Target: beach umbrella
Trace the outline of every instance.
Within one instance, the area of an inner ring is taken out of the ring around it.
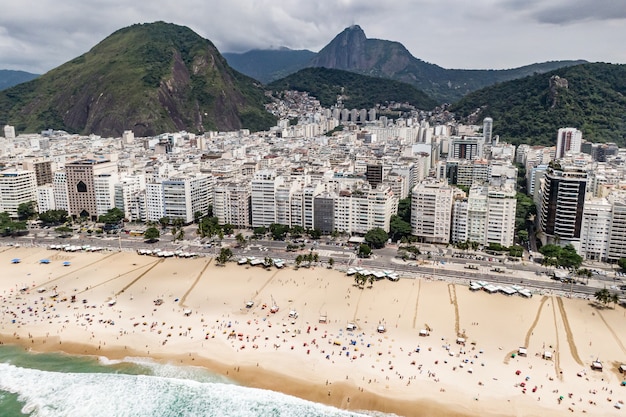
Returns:
[[[48,259],[41,259],[40,262],[42,264],[49,264],[50,262],[50,260]]]
[[[71,264],[72,263],[68,261],[64,261],[66,262],[63,262],[63,266],[70,266]]]
[[[21,260],[19,258],[15,258],[10,261],[14,264],[20,263]]]

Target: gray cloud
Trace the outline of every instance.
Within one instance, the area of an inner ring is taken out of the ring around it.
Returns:
[[[295,49],[319,50],[344,28],[352,24],[359,24],[370,38],[386,39],[401,42],[418,58],[449,68],[508,68],[546,60],[583,58],[593,61],[626,62],[626,52],[621,46],[621,39],[626,39],[626,8],[616,6],[619,1],[601,0],[451,0],[397,0],[390,2],[375,0],[211,0],[144,1],[123,0],[4,0],[0,16],[0,68],[19,69],[41,73],[53,68],[87,51],[114,31],[132,24],[161,20],[187,26],[212,42],[223,52],[242,52],[250,49],[285,46]]]

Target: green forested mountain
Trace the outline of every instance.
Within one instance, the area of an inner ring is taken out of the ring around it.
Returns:
[[[125,130],[133,130],[137,136],[147,136],[169,131],[186,130],[192,132],[211,130],[235,130],[243,127],[261,131],[274,123],[273,117],[264,110],[265,97],[263,88],[259,83],[229,67],[212,43],[193,32],[189,28],[161,22],[135,25],[116,31],[86,53],[52,70],[36,79],[0,92],[0,124],[12,124],[20,132],[36,132],[46,128],[61,129],[81,134],[119,135]]]
[[[39,75],[30,73],[24,71],[8,70],[0,70],[0,90],[3,90],[24,82],[29,81],[37,77]]]
[[[305,91],[316,97],[324,107],[329,107],[337,102],[337,98],[341,94],[343,103],[347,109],[370,108],[380,103],[392,102],[401,103],[407,102],[420,109],[429,110],[435,107],[437,103],[423,92],[408,84],[391,80],[360,75],[352,72],[322,68],[307,68],[269,84],[267,88],[275,91],[290,90]]]
[[[614,142],[621,146],[626,145],[626,65],[595,63],[558,69],[545,74],[541,74],[502,83],[471,93],[449,109],[470,122],[480,122],[485,117],[492,117],[494,121],[493,132],[505,140],[516,144],[523,143],[550,145],[554,144],[558,128],[564,127],[574,127],[581,130],[585,139],[596,142]]]

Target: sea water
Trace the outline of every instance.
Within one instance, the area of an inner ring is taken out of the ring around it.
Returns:
[[[243,387],[201,368],[157,363],[148,359],[129,358],[118,361],[111,361],[107,359],[59,354],[38,354],[27,352],[22,348],[0,345],[0,417],[105,417],[192,417],[213,416],[236,417],[289,417],[364,416],[365,414],[353,413],[270,391]]]

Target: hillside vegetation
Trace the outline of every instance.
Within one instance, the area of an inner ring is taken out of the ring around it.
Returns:
[[[147,136],[169,131],[185,130],[195,132],[210,130],[233,130],[245,127],[254,130],[264,130],[274,123],[273,117],[264,111],[265,95],[259,83],[231,69],[210,41],[202,38],[188,28],[161,22],[131,26],[115,32],[86,53],[54,69],[34,80],[0,92],[0,124],[14,124],[19,132],[37,132],[48,127],[82,134],[119,135],[125,130],[132,129],[137,136]]]
[[[492,117],[494,121],[493,132],[505,140],[517,144],[523,143],[547,145],[554,145],[558,128],[565,127],[574,127],[581,130],[585,139],[595,142],[614,142],[621,146],[626,145],[626,65],[596,63],[564,68],[549,72],[499,84],[471,93],[454,105],[449,109],[468,122],[479,122],[485,117]]]
[[[291,90],[304,91],[308,92],[319,100],[322,106],[329,107],[335,104],[339,95],[343,98],[344,106],[349,109],[371,108],[378,104],[390,102],[403,103],[407,102],[420,109],[429,110],[435,107],[437,103],[425,94],[408,84],[392,80],[378,78],[361,75],[352,72],[322,68],[307,68],[268,85],[267,88],[276,91]]]

